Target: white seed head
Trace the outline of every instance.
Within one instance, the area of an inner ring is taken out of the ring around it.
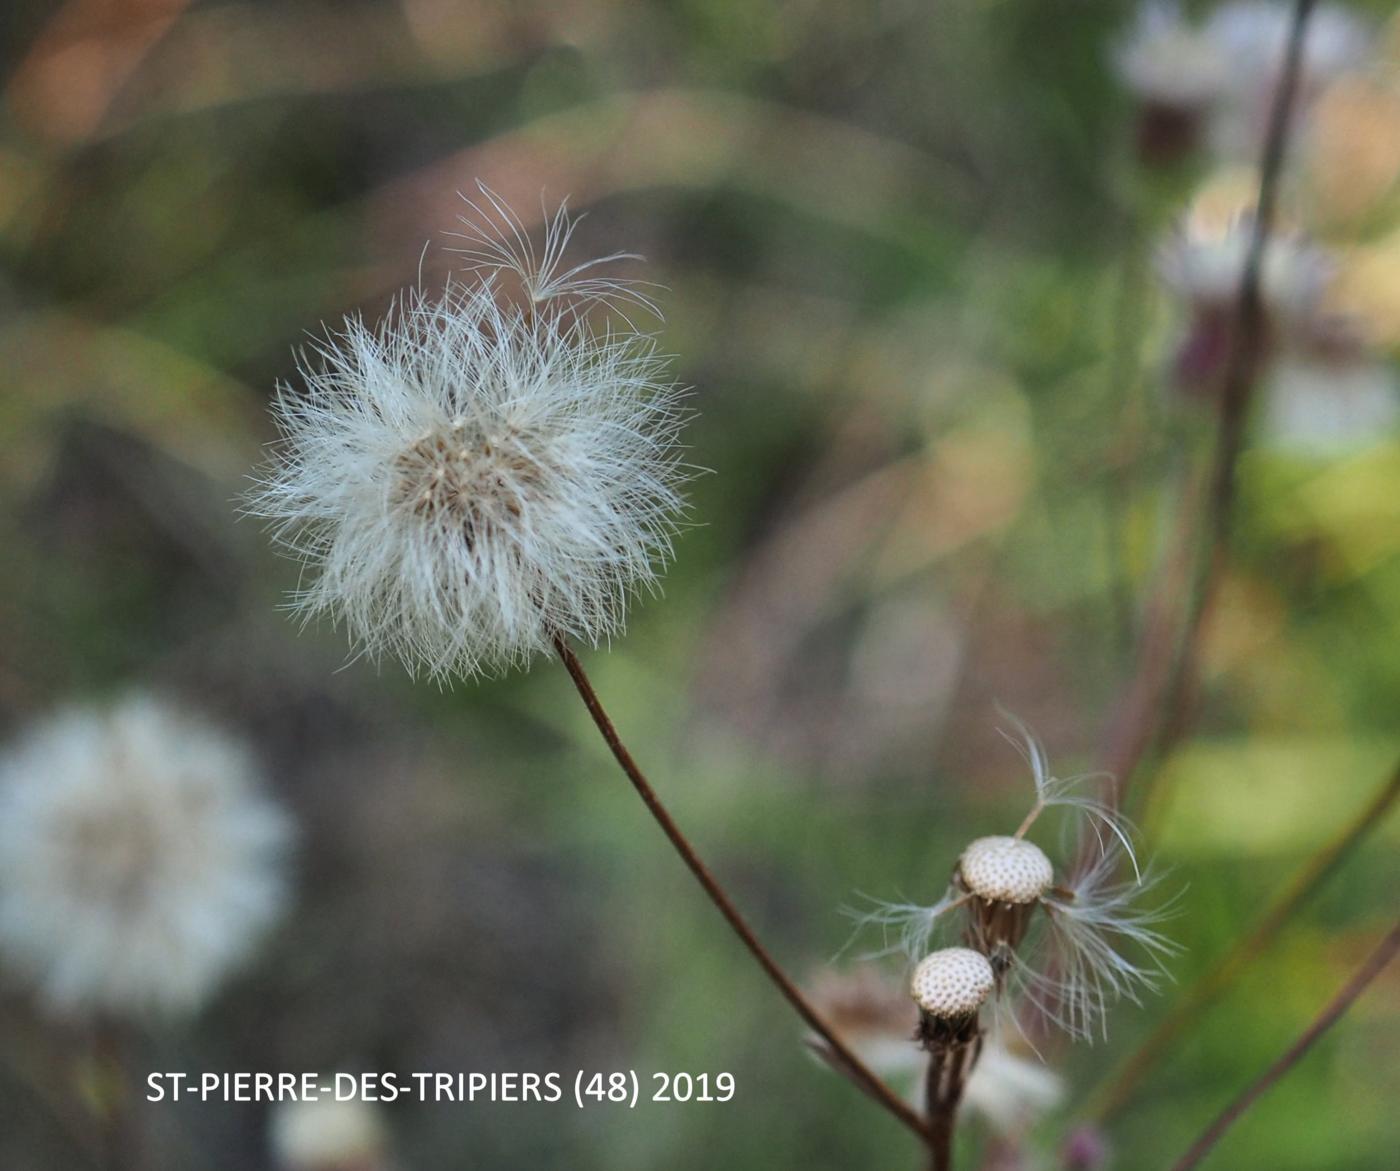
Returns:
[[[1204,32],[1230,66],[1229,76],[1233,85],[1242,88],[1275,81],[1280,71],[1293,21],[1292,5],[1276,0],[1235,0],[1218,8],[1205,23]],[[1304,93],[1349,70],[1363,66],[1370,55],[1373,35],[1366,22],[1347,6],[1327,3],[1316,6],[1308,22],[1301,60],[1301,84]]]
[[[494,674],[549,649],[557,636],[571,636],[595,646],[621,631],[632,593],[655,587],[680,513],[679,394],[652,339],[623,320],[595,327],[584,309],[607,309],[623,296],[621,283],[548,272],[524,272],[527,304],[504,303],[495,272],[511,260],[505,245],[496,260],[436,298],[413,292],[375,329],[355,319],[315,348],[316,362],[301,361],[304,394],[282,389],[274,411],[284,440],[247,510],[272,521],[279,540],[313,569],[315,576],[295,600],[305,617],[329,615],[371,659],[386,653],[435,677]],[[543,258],[554,267],[572,221],[555,216]]]
[[[1250,214],[1235,216],[1226,226],[1188,222],[1164,243],[1158,254],[1158,271],[1168,288],[1198,311],[1232,306],[1239,294],[1255,229]],[[1316,310],[1333,274],[1334,264],[1325,251],[1295,234],[1277,234],[1268,239],[1262,257],[1259,291],[1265,310],[1275,319],[1291,323],[1305,322]]]
[[[996,982],[990,962],[979,952],[967,948],[953,947],[938,950],[925,957],[916,967],[911,978],[910,990],[912,998],[924,1013],[941,1020],[954,1020],[974,1014],[988,997]]]
[[[374,1103],[358,1099],[338,1100],[320,1098],[313,1100],[284,1102],[277,1106],[270,1118],[270,1140],[275,1166],[282,1171],[346,1171],[351,1168],[375,1168],[383,1165],[388,1145],[387,1129],[380,1110]]]
[[[103,1010],[130,1015],[192,1011],[204,1002],[233,967],[245,960],[286,906],[285,852],[292,832],[287,815],[260,792],[260,776],[248,751],[234,739],[151,698],[136,695],[108,710],[75,709],[42,723],[0,761],[0,953],[7,964],[28,977],[51,1008],[65,1015]]]
[[[1013,1050],[996,1038],[985,1044],[965,1088],[963,1103],[965,1108],[986,1118],[997,1133],[1008,1135],[1023,1133],[1041,1117],[1053,1110],[1065,1097],[1064,1080],[1042,1062],[1038,1057]]]
[[[1240,160],[1257,158],[1265,138],[1282,73],[1282,67],[1293,21],[1293,5],[1275,0],[1237,0],[1217,8],[1203,25],[1205,33],[1229,65],[1227,98],[1219,106],[1210,134],[1213,147],[1219,157]],[[1366,68],[1375,55],[1372,46],[1376,38],[1368,23],[1347,6],[1318,3],[1309,18],[1297,78],[1294,125],[1306,125],[1318,94],[1335,79]]]
[[[976,896],[990,902],[1028,904],[1037,901],[1054,880],[1053,866],[1047,856],[1033,843],[1010,836],[993,836],[977,839],[966,847],[959,860],[959,872],[965,885]]]
[[[1367,357],[1346,357],[1333,361],[1291,356],[1275,366],[1265,387],[1264,434],[1272,445],[1300,454],[1329,458],[1376,443],[1389,436],[1400,419],[1400,385],[1391,362]]]
[[[1127,36],[1116,47],[1113,60],[1123,84],[1143,101],[1172,108],[1200,111],[1218,99],[1226,90],[1229,68],[1215,40],[1183,19],[1179,5],[1151,0],[1140,7],[1137,19]]]

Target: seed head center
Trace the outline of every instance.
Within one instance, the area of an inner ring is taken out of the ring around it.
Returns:
[[[114,906],[139,902],[153,877],[162,844],[149,810],[116,807],[75,812],[62,840],[69,879],[74,891],[89,899],[106,901]]]
[[[422,518],[465,528],[469,541],[480,524],[520,516],[530,494],[541,478],[541,468],[528,451],[518,430],[508,427],[495,434],[458,420],[447,427],[429,432],[403,451],[396,460],[396,501]]]
[[[959,875],[965,887],[980,898],[990,901],[1017,904],[1028,904],[1037,900],[1053,880],[1053,867],[1044,853],[1032,843],[1012,837],[997,836],[977,839],[965,849],[959,861]]]

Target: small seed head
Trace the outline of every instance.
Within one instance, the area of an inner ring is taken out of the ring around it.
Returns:
[[[910,994],[923,1013],[940,1020],[954,1020],[974,1015],[992,991],[995,983],[994,973],[987,959],[980,953],[969,948],[953,947],[938,950],[925,957],[917,966],[911,979]]]
[[[1053,867],[1046,855],[1035,845],[1025,840],[1007,836],[991,836],[975,840],[964,851],[959,861],[959,873],[964,884],[973,894],[988,902],[1027,904],[1035,902],[1053,882]]]

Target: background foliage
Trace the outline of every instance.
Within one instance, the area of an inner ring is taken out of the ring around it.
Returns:
[[[1038,730],[1062,774],[1089,768],[1131,664],[1132,628],[1180,506],[1177,473],[1209,450],[1209,421],[1174,412],[1160,390],[1173,312],[1151,277],[1150,248],[1196,176],[1142,177],[1131,160],[1131,111],[1106,62],[1130,9],[1114,4],[949,0],[511,4],[18,1],[0,12],[0,546],[0,713],[10,728],[67,697],[153,682],[254,734],[303,825],[298,911],[269,954],[194,1026],[150,1040],[149,1068],[731,1070],[740,1086],[734,1103],[579,1112],[563,1107],[394,1105],[388,1113],[403,1167],[906,1166],[908,1138],[803,1052],[794,1022],[705,904],[615,774],[557,668],[443,692],[353,663],[331,630],[300,636],[275,607],[295,577],[233,503],[270,430],[264,404],[309,332],[349,311],[376,316],[403,285],[445,277],[459,191],[484,178],[528,215],[543,193],[587,209],[578,252],[642,251],[665,292],[665,341],[693,394],[694,515],[662,597],[641,606],[626,641],[588,660],[601,692],[674,810],[783,958],[814,972],[843,946],[856,893],[931,898],[967,838],[1016,824],[1030,792],[1022,763],[996,734],[998,700]],[[1096,1085],[1383,780],[1400,751],[1400,442],[1384,438],[1326,463],[1247,449],[1234,558],[1209,624],[1189,735],[1161,762],[1144,828],[1186,893],[1172,931],[1186,948],[1165,1001],[1116,1012],[1109,1044],[1053,1054],[1071,1093],[1032,1144],[1051,1153]],[[1395,906],[1394,822],[1349,857],[1268,950],[1171,1048],[1108,1128],[1122,1167],[1161,1166],[1298,1031],[1362,958]],[[1232,1135],[1218,1166],[1373,1169],[1400,1145],[1395,1103],[1400,990],[1392,974]],[[49,1029],[8,985],[0,1004],[0,1160],[10,1169],[72,1166],[78,1155],[49,1060]],[[170,1167],[267,1167],[264,1107],[178,1107],[150,1119]]]

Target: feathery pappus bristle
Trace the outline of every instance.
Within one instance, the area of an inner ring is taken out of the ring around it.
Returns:
[[[1156,927],[1171,911],[1144,903],[1157,879],[1140,871],[1129,823],[1103,802],[1075,790],[1086,778],[1059,779],[1052,775],[1043,748],[1023,724],[1009,717],[1020,738],[1007,736],[1030,766],[1036,796],[1030,811],[1014,834],[978,837],[962,850],[945,894],[932,904],[879,902],[858,916],[860,927],[878,926],[888,937],[882,954],[900,950],[912,962],[925,954],[936,939],[958,940],[987,964],[999,1000],[1023,996],[1040,1015],[1075,1038],[1088,1040],[1103,1032],[1107,1008],[1118,999],[1136,1000],[1143,992],[1156,991],[1165,972],[1164,961],[1178,950]],[[1050,856],[1026,836],[1047,811],[1061,809],[1077,819],[1087,865],[1059,873]]]
[[[247,499],[246,511],[269,520],[280,543],[306,563],[310,577],[293,604],[306,618],[329,616],[371,660],[389,656],[437,679],[499,673],[549,651],[556,638],[569,637],[597,646],[621,632],[632,595],[656,588],[684,507],[679,488],[687,477],[677,437],[686,413],[654,338],[622,322],[594,323],[586,307],[615,300],[624,285],[584,276],[590,265],[557,271],[573,222],[561,211],[552,222],[542,257],[536,258],[517,219],[492,236],[481,226],[481,269],[468,282],[452,281],[439,296],[410,291],[375,328],[353,317],[300,360],[304,389],[281,388],[274,409],[282,438],[271,465]],[[527,305],[504,301],[493,267],[517,267],[525,278]],[[491,209],[509,215],[499,198],[487,193]]]

